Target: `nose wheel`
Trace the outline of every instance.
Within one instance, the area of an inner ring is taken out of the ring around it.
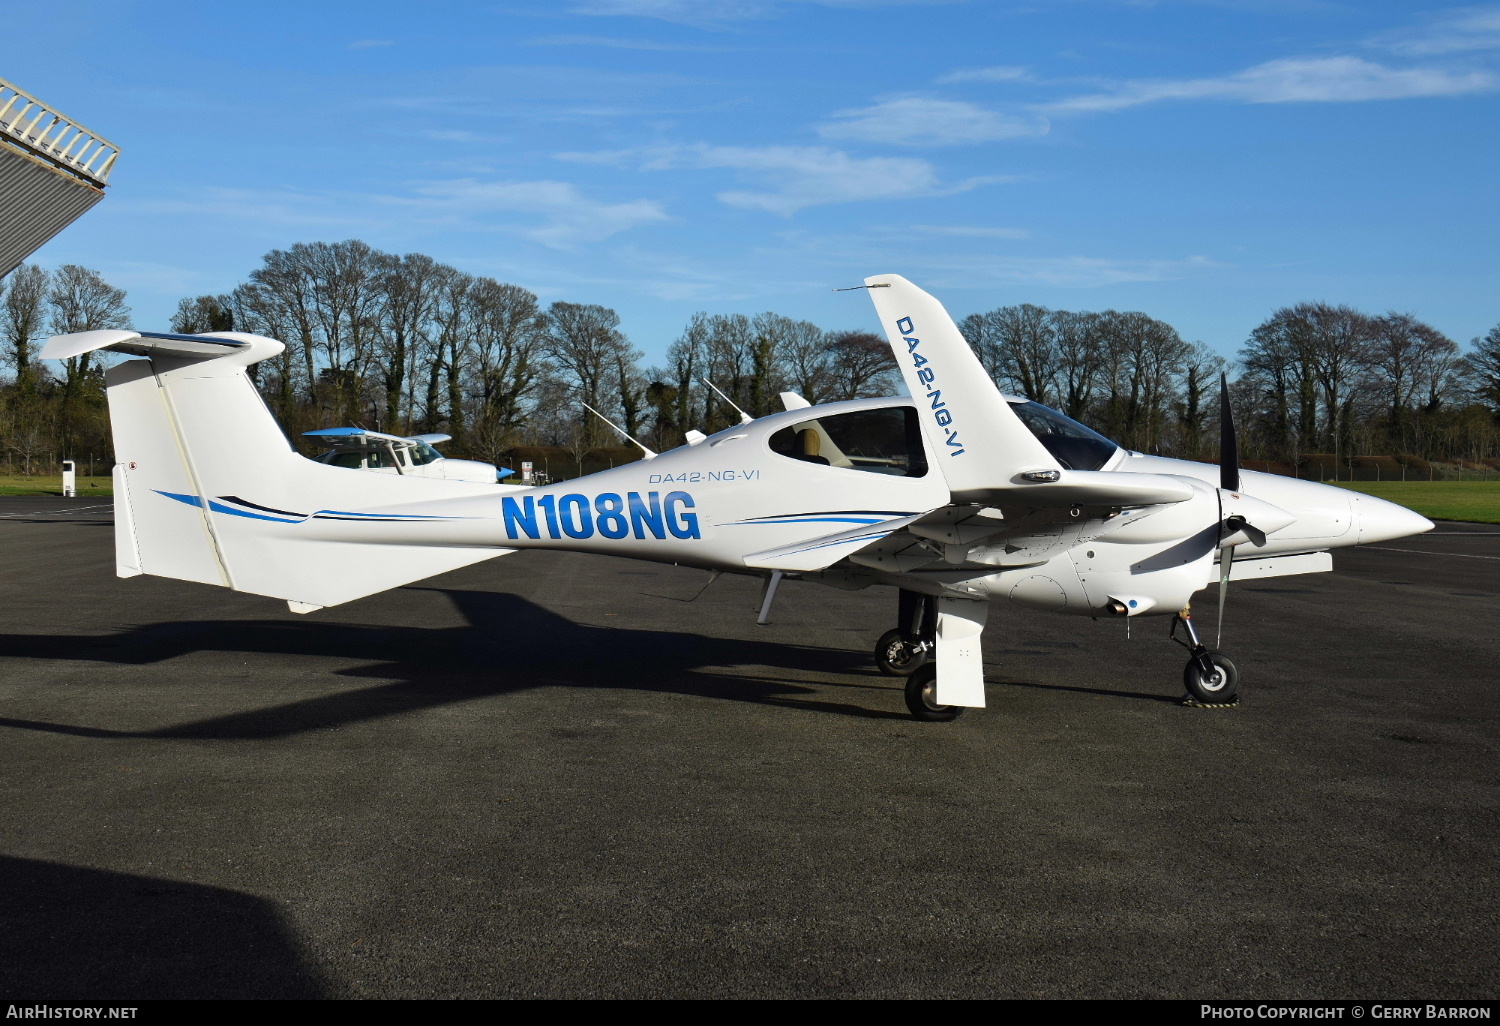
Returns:
[[[1170,638],[1188,650],[1190,658],[1183,671],[1184,683],[1188,694],[1186,703],[1203,707],[1220,707],[1238,704],[1239,675],[1236,664],[1224,653],[1208,649],[1201,644],[1191,620],[1190,611],[1185,608],[1174,617]],[[1187,640],[1177,637],[1178,624],[1184,627]]]

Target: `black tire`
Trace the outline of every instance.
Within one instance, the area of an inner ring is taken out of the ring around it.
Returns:
[[[874,661],[883,675],[902,677],[909,676],[921,666],[930,661],[930,653],[926,650],[919,650],[907,641],[902,631],[898,628],[886,632],[881,636],[874,649]]]
[[[1184,683],[1191,698],[1201,704],[1210,705],[1232,704],[1238,698],[1239,677],[1236,665],[1228,656],[1216,651],[1209,651],[1206,656],[1216,669],[1215,677],[1205,679],[1197,659],[1190,660],[1184,670]]]
[[[934,662],[928,661],[916,669],[909,677],[905,689],[906,704],[913,717],[921,721],[940,722],[950,721],[959,717],[966,709],[962,706],[942,706],[934,703],[937,667]]]

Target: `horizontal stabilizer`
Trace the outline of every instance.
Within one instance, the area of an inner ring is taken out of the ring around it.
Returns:
[[[40,353],[41,358],[62,360],[76,357],[92,351],[103,350],[139,356],[167,355],[192,360],[213,359],[244,350],[253,350],[259,360],[282,350],[282,342],[241,332],[219,332],[207,334],[188,335],[115,329],[102,329],[55,336],[48,339]],[[275,349],[267,353],[268,346]]]
[[[867,525],[807,540],[791,545],[751,554],[744,557],[745,564],[750,567],[798,572],[809,572],[826,568],[865,546],[907,526],[920,518],[921,514]]]

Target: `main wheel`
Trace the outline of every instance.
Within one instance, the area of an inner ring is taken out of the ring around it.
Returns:
[[[1237,667],[1229,657],[1218,651],[1209,651],[1206,656],[1214,668],[1214,673],[1206,678],[1196,659],[1190,660],[1184,670],[1184,682],[1190,696],[1199,703],[1211,705],[1229,704],[1236,701],[1239,681]]]
[[[905,689],[906,704],[912,715],[918,720],[939,722],[954,720],[965,711],[965,707],[941,705],[936,704],[936,683],[937,665],[929,660],[910,674]]]
[[[909,642],[898,627],[887,632],[881,636],[874,649],[874,659],[881,673],[890,676],[908,676],[921,666],[930,661],[930,650]]]

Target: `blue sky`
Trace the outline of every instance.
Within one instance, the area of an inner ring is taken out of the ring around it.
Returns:
[[[1274,307],[1310,299],[1413,312],[1464,344],[1500,320],[1500,7],[1307,0],[1042,0],[1030,3],[897,0],[559,0],[553,3],[152,3],[20,0],[7,6],[7,54],[0,73],[121,145],[107,200],[39,252],[42,264],[86,263],[129,291],[138,327],[163,327],[180,296],[230,289],[273,247],[357,237],[392,252],[414,251],[560,299],[614,306],[633,342],[657,360],[692,312],[781,312],[837,329],[877,326],[864,294],[831,292],[874,273],[901,273],[939,296],[956,316],[1023,301],[1064,309],[1140,309],[1229,355]]]

